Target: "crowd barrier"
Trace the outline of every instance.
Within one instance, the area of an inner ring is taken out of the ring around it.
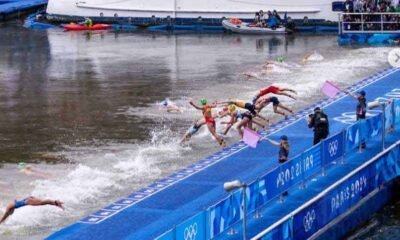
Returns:
[[[279,166],[249,183],[246,188],[241,188],[231,193],[231,195],[172,229],[157,239],[164,240],[187,240],[196,235],[196,239],[212,239],[219,234],[227,230],[234,224],[243,219],[243,196],[246,196],[246,210],[249,215],[273,199],[281,197],[284,192],[293,187],[300,186],[310,179],[318,174],[324,174],[325,168],[338,161],[344,161],[345,155],[360,147],[361,143],[382,134],[382,146],[384,146],[385,133],[400,123],[400,100],[382,104],[382,112],[376,115],[356,122],[342,131],[324,140]],[[337,216],[343,213],[378,186],[384,182],[400,174],[400,168],[395,160],[399,157],[400,149],[398,145],[382,156],[370,167],[359,171],[335,188],[328,192],[325,196],[274,227],[267,230],[264,235],[256,239],[305,239]],[[315,209],[331,209],[330,213],[325,215]]]

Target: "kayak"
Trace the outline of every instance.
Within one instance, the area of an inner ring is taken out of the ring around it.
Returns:
[[[284,34],[288,33],[288,32],[285,27],[280,27],[272,29],[273,28],[255,26],[252,24],[247,23],[243,22],[238,19],[231,19],[229,20],[223,20],[222,23],[223,27],[226,29],[236,33],[255,34]]]
[[[112,25],[108,24],[95,24],[91,27],[83,25],[76,24],[67,24],[62,27],[66,30],[74,31],[91,30],[101,30],[108,29],[112,27]]]

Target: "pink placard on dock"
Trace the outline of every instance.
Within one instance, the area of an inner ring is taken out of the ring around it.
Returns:
[[[261,137],[258,133],[246,127],[244,129],[243,140],[246,144],[253,148],[256,148],[258,142]]]
[[[339,93],[341,90],[336,86],[330,82],[328,81],[326,81],[321,89],[321,92],[328,97],[331,98],[335,97],[337,93]]]

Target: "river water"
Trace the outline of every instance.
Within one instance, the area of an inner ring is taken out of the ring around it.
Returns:
[[[177,142],[193,121],[202,115],[188,105],[188,100],[205,97],[210,100],[231,98],[249,99],[261,88],[273,83],[296,89],[299,97],[297,101],[281,97],[283,103],[297,110],[302,108],[323,97],[318,91],[326,79],[344,87],[389,66],[386,59],[389,48],[344,48],[337,46],[336,35],[246,36],[219,33],[205,34],[192,33],[142,32],[137,33],[104,31],[95,33],[65,32],[60,29],[45,31],[36,31],[25,29],[18,23],[0,24],[0,208],[1,213],[8,202],[31,195],[43,198],[62,199],[65,203],[65,212],[50,206],[35,208],[31,207],[19,209],[0,228],[0,239],[40,239],[59,229],[120,198],[218,150],[218,146],[204,128],[186,146],[180,146]],[[183,113],[168,113],[158,104],[167,97],[183,108]],[[263,76],[259,65],[268,60],[273,60],[284,57],[283,63],[276,62]],[[18,170],[18,162],[28,162],[31,166],[31,172]],[[226,139],[229,144],[238,141],[238,135],[233,129]],[[240,75],[243,71],[258,74],[260,79],[248,79]],[[306,63],[302,59],[308,54],[312,54]],[[271,108],[263,113],[271,116]]]

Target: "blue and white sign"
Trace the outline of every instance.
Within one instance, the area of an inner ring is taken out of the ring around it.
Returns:
[[[342,132],[329,138],[323,141],[324,165],[332,162],[342,157],[343,157],[344,151],[344,132]]]
[[[177,226],[175,236],[176,234],[176,240],[205,240],[206,238],[206,214],[207,213],[203,212],[187,220],[183,223]]]

